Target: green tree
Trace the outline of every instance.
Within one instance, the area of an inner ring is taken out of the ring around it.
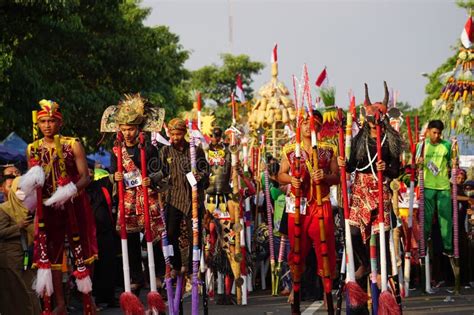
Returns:
[[[251,99],[254,91],[251,87],[253,80],[252,76],[260,73],[264,66],[262,62],[251,61],[249,56],[245,55],[241,55],[235,56],[231,54],[221,54],[222,65],[213,64],[208,66],[205,66],[191,73],[191,78],[188,85],[190,89],[201,91],[203,98],[214,103],[213,110],[216,117],[216,123],[222,126],[227,126],[231,119],[231,109],[229,105],[231,92],[236,88],[236,75],[240,73],[246,99]]]
[[[105,0],[101,1],[50,1],[0,1],[0,24],[2,35],[0,42],[0,101],[1,119],[0,138],[14,130],[27,140],[31,138],[31,110],[38,108],[37,102],[43,98],[56,100],[61,106],[65,119],[65,133],[81,137],[89,150],[93,149],[99,137],[99,125],[102,112],[109,105],[117,103],[124,93],[140,93],[159,106],[164,107],[169,115],[174,115],[179,106],[186,106],[186,100],[179,95],[179,84],[190,76],[183,66],[189,54],[179,43],[179,37],[164,26],[148,27],[142,25],[150,10],[138,7],[138,1]]]

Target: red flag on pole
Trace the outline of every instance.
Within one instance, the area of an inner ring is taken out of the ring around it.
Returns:
[[[240,74],[237,74],[236,79],[236,91],[235,93],[237,97],[241,103],[245,103],[246,101]]]
[[[316,86],[319,87],[320,87],[327,78],[327,74],[326,67],[325,67],[318,77],[315,83]]]
[[[463,45],[465,48],[469,48],[471,47],[474,40],[474,37],[472,23],[472,19],[470,15],[467,21],[461,35],[461,41]]]
[[[278,44],[275,44],[275,45],[272,52],[271,61],[273,63],[277,63],[277,48]]]

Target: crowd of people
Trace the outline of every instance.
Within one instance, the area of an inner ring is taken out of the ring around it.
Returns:
[[[120,100],[112,120],[117,136],[113,149],[110,169],[102,170],[87,162],[84,148],[78,138],[60,135],[64,120],[57,102],[42,100],[34,118],[36,140],[28,146],[28,171],[22,172],[13,165],[3,165],[0,182],[4,200],[0,208],[0,314],[66,314],[71,308],[71,296],[82,297],[83,314],[93,314],[107,307],[119,307],[131,314],[145,313],[143,291],[148,293],[148,308],[157,313],[183,314],[183,293],[200,289],[204,310],[211,299],[220,304],[247,304],[248,293],[265,288],[269,278],[273,295],[286,295],[294,313],[298,315],[300,299],[324,299],[328,310],[333,307],[332,290],[345,281],[349,306],[364,315],[377,305],[365,295],[368,281],[380,294],[381,305],[387,291],[400,306],[400,295],[409,295],[404,286],[430,291],[445,284],[474,287],[474,183],[458,165],[456,147],[441,135],[445,127],[439,119],[429,121],[423,138],[417,143],[415,163],[411,165],[402,159],[406,145],[387,117],[387,101],[371,104],[367,94],[364,119],[356,124],[359,131],[350,142],[350,155],[343,157],[336,142],[314,141],[323,127],[321,113],[314,109],[299,116],[295,135],[282,149],[281,156],[272,156],[259,145],[247,150],[242,132],[236,124],[213,128],[208,143],[200,136],[197,122],[177,118],[169,119],[166,132],[167,141],[153,142],[143,136],[150,128],[149,102],[137,94]],[[338,190],[346,173],[350,184],[347,206],[343,207],[344,191]],[[193,315],[199,301],[193,293]],[[430,275],[429,287],[420,279]],[[351,293],[360,291],[359,298],[351,299]],[[421,177],[409,176],[418,169]]]

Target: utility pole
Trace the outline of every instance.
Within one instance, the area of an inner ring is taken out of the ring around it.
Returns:
[[[228,31],[229,48],[229,52],[232,53],[233,51],[233,24],[232,5],[231,0],[228,0],[228,27],[229,33]]]

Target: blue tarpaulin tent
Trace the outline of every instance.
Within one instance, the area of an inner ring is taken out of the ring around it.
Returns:
[[[26,168],[26,151],[27,143],[20,137],[15,133],[13,132],[0,143],[0,164],[15,164],[21,168]]]
[[[0,163],[2,164],[13,163],[15,164],[19,162],[26,162],[26,158],[25,153],[22,154],[10,148],[6,147],[2,144],[0,144]]]
[[[25,157],[26,153],[27,143],[19,136],[14,132],[11,132],[0,144],[7,148],[11,149],[19,153]]]
[[[103,149],[101,149],[97,152],[92,154],[87,155],[88,160],[92,160],[99,163],[104,167],[106,168],[110,168],[110,160],[111,156],[110,152],[107,151]]]

